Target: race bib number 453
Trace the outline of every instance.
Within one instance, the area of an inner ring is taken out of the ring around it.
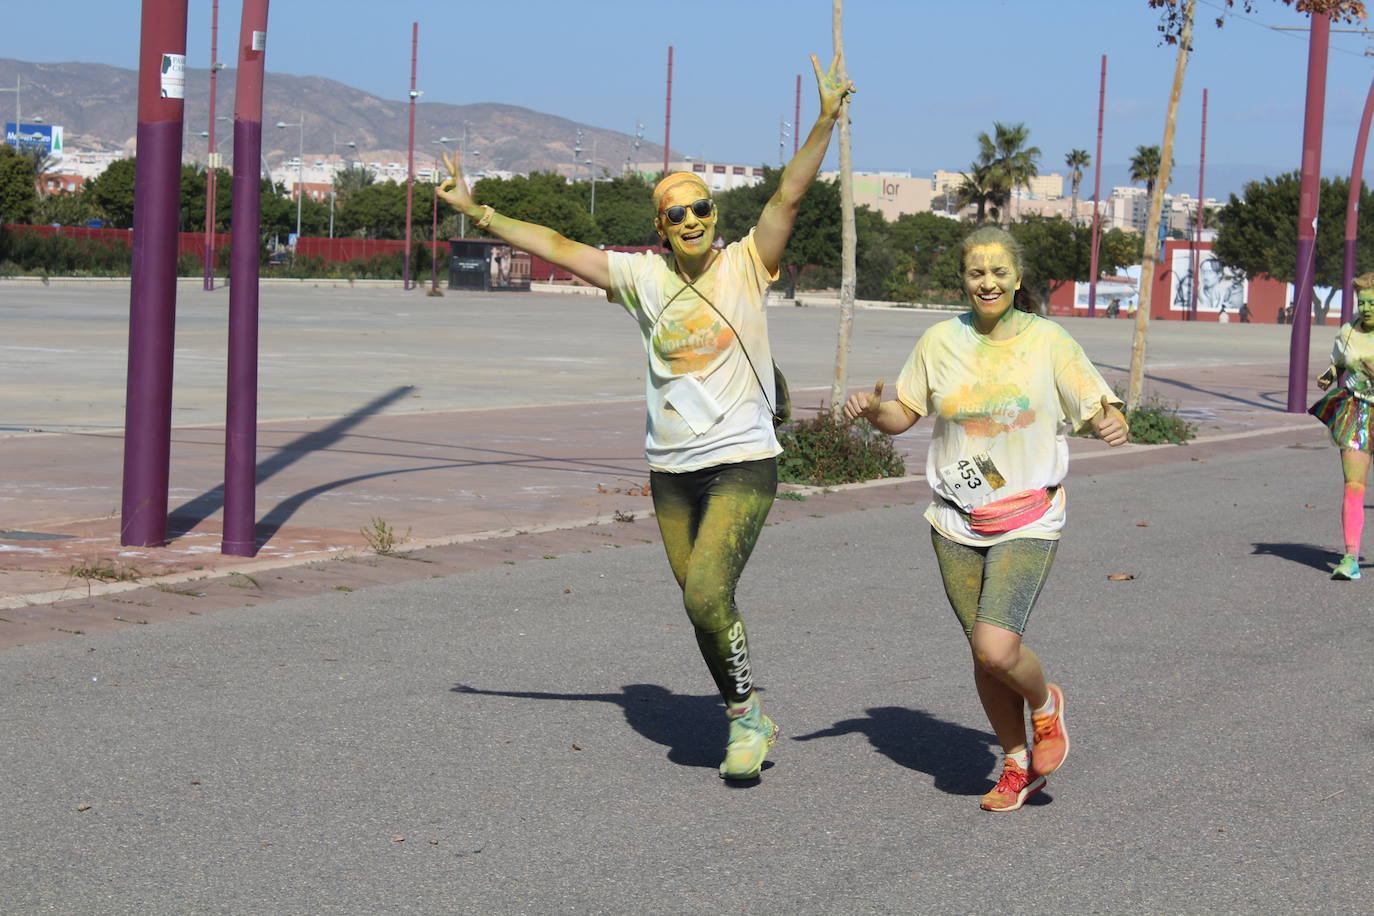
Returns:
[[[980,506],[992,501],[994,492],[1007,483],[987,453],[982,453],[966,458],[962,458],[941,468],[937,472],[946,489],[946,496],[967,513]]]

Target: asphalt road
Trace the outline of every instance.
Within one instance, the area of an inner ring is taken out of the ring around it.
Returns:
[[[1098,458],[1070,476],[1070,528],[1028,632],[1052,679],[1065,686],[1073,753],[1038,804],[1001,816],[977,809],[997,762],[971,683],[967,651],[942,593],[923,522],[910,506],[799,520],[768,528],[740,590],[768,708],[784,732],[759,784],[731,789],[716,777],[725,724],[657,544],[578,553],[457,575],[250,606],[227,613],[12,649],[0,654],[1,913],[368,913],[1348,913],[1368,910],[1374,878],[1371,582],[1330,582],[1341,489],[1330,448],[1289,447],[1125,472]]]

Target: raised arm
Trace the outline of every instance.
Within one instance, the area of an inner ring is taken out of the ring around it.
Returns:
[[[468,190],[457,155],[445,153],[443,158],[450,175],[439,185],[437,192],[440,198],[484,229],[513,246],[562,267],[588,283],[604,290],[610,286],[609,262],[605,251],[567,238],[547,227],[501,215],[489,206],[477,205]]]
[[[820,113],[803,145],[783,170],[778,189],[766,204],[755,231],[755,244],[764,265],[772,272],[778,268],[797,215],[801,199],[814,179],[824,158],[833,128],[841,112],[848,105],[848,96],[855,91],[851,80],[842,81],[836,76],[840,58],[833,59],[828,70],[823,73],[814,53],[811,58],[817,81],[820,98]]]

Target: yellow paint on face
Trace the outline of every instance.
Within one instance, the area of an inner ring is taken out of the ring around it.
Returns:
[[[1362,330],[1368,331],[1374,328],[1374,289],[1369,290],[1361,290],[1357,295],[1357,320]]]
[[[703,259],[710,251],[715,235],[717,213],[715,209],[705,218],[698,217],[691,209],[691,204],[698,200],[710,197],[709,192],[698,178],[674,183],[666,188],[662,194],[655,220],[655,226],[660,235],[668,241],[679,261]],[[686,216],[682,222],[674,225],[669,223],[662,212],[674,206],[686,207]]]
[[[1001,244],[987,244],[973,247],[965,253],[963,272],[964,285],[980,331],[987,333],[1011,310],[1015,293],[1022,283],[1011,253]]]

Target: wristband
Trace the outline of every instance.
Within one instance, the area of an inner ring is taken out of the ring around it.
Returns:
[[[493,207],[484,204],[481,209],[484,211],[483,216],[474,225],[480,229],[486,229],[496,212]]]

